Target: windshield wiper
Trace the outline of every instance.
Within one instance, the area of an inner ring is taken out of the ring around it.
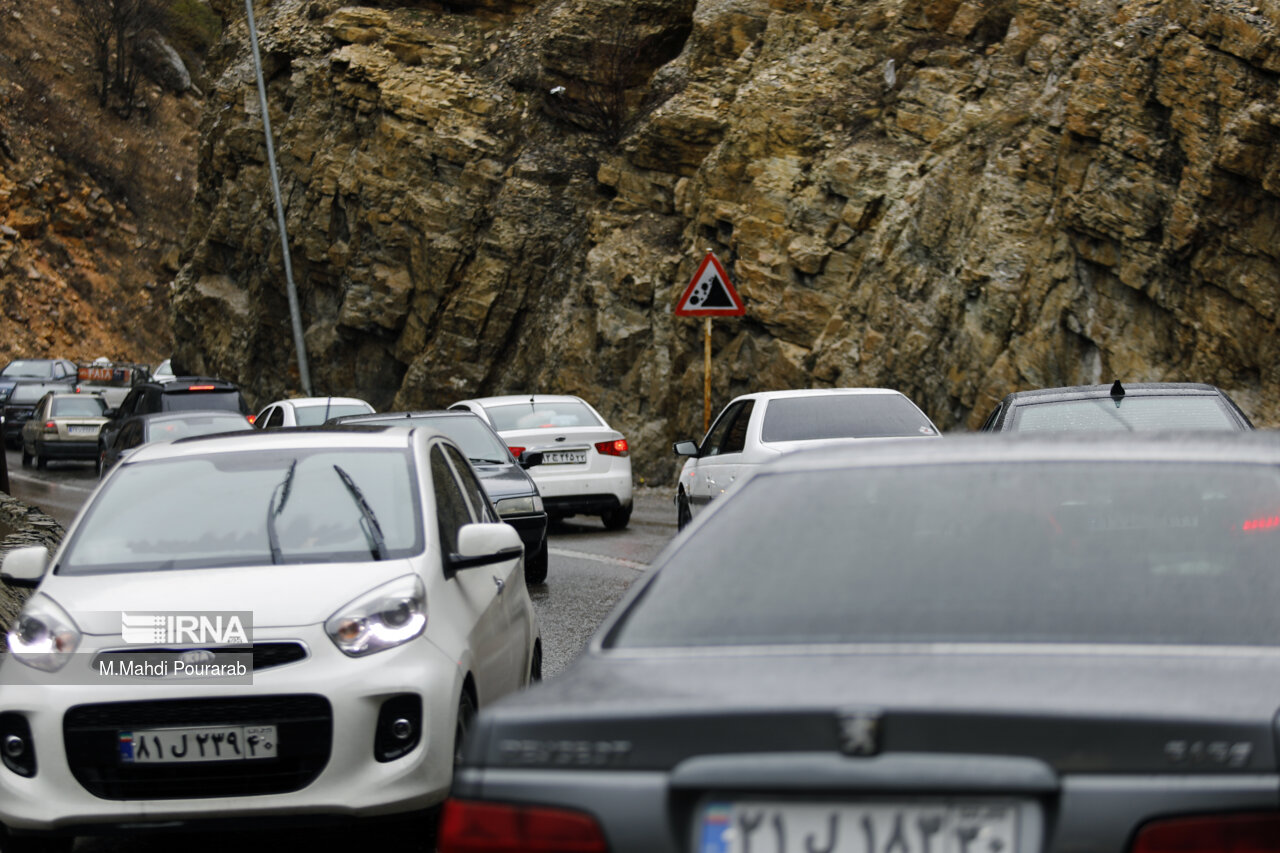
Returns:
[[[506,464],[506,460],[496,459],[481,457],[469,457],[469,461],[473,463],[490,464]]]
[[[275,523],[278,516],[283,512],[284,506],[291,494],[291,488],[298,461],[296,458],[291,464],[283,481],[274,488],[269,503],[266,524],[270,550],[273,564],[279,564],[284,560]]]
[[[384,536],[375,514],[362,492],[348,473],[335,463],[334,468],[362,514],[361,528],[365,535],[372,553],[376,560],[384,560],[387,556]]]

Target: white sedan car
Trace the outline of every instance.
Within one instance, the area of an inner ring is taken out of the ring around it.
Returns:
[[[332,418],[351,415],[370,414],[376,411],[370,404],[360,399],[347,397],[309,397],[275,401],[262,409],[253,420],[254,425],[261,429],[270,429],[300,426],[315,426],[323,424]]]
[[[736,397],[720,413],[700,444],[690,439],[674,443],[675,454],[686,457],[678,482],[676,496],[678,528],[683,529],[702,508],[729,488],[747,472],[790,451],[827,445],[886,438],[936,438],[941,435],[935,425],[911,400],[898,391],[879,388],[846,388],[759,392]]]
[[[619,530],[627,527],[632,511],[632,474],[628,443],[623,434],[611,428],[600,414],[580,397],[565,395],[526,395],[490,397],[460,401],[450,408],[470,410],[486,420],[508,445],[517,460],[525,450],[542,452],[541,464],[528,469],[541,495],[547,515],[553,519],[579,514],[599,515],[608,530]]]
[[[465,457],[451,440],[432,429],[368,428],[341,432],[254,432],[143,445],[112,469],[51,558],[41,547],[10,551],[0,569],[5,580],[39,585],[8,636],[9,654],[0,666],[0,849],[70,849],[70,837],[112,827],[192,829],[233,820],[311,823],[320,816],[351,818],[411,815],[439,804],[448,793],[459,740],[477,710],[541,676],[540,636],[525,584],[519,533],[499,520]]]

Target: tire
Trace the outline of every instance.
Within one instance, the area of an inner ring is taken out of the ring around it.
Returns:
[[[21,461],[22,467],[27,468],[31,467],[33,457],[26,449],[25,442],[21,446]]]
[[[692,522],[692,515],[687,496],[682,490],[677,497],[677,524],[678,530],[682,530]]]
[[[95,461],[95,474],[97,478],[101,479],[104,473],[103,460],[103,452],[100,452]]]
[[[602,520],[606,529],[613,531],[621,530],[627,527],[632,513],[632,505],[628,504],[617,509],[602,515]]]
[[[536,554],[525,561],[524,574],[526,584],[540,584],[545,582],[548,572],[549,555],[547,542],[544,537],[543,544]]]
[[[460,696],[455,725],[454,764],[455,768],[461,764],[462,748],[466,735],[472,727],[477,711],[474,701],[465,687]]]
[[[38,453],[35,458],[36,460],[36,467],[41,470],[46,469],[48,460],[46,456]]]
[[[542,650],[540,644],[536,644],[533,651],[530,669],[529,683],[532,684],[542,681]]]

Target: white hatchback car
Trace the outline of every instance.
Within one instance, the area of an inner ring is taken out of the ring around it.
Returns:
[[[333,418],[351,415],[372,414],[375,410],[370,404],[360,399],[347,397],[309,397],[275,401],[263,408],[253,420],[254,426],[263,429],[284,428],[298,426],[319,426]]]
[[[540,677],[541,651],[536,617],[524,582],[519,533],[499,520],[465,457],[453,442],[434,430],[368,427],[332,432],[254,432],[143,445],[113,468],[77,518],[51,560],[42,547],[11,551],[0,567],[0,577],[39,586],[8,635],[10,653],[0,666],[0,848],[69,849],[71,836],[112,828],[190,828],[229,820],[311,823],[319,815],[353,818],[409,815],[439,804],[449,790],[457,745],[476,710]]]
[[[680,473],[676,496],[678,528],[683,529],[699,511],[749,471],[790,451],[833,444],[888,438],[940,438],[936,425],[909,399],[898,391],[879,388],[843,388],[761,392],[743,395],[732,400],[718,416],[700,444],[690,439],[674,443],[674,453],[687,458]]]
[[[470,410],[486,420],[508,445],[517,460],[525,450],[542,452],[542,463],[528,470],[538,487],[549,518],[554,519],[578,514],[599,515],[607,529],[620,530],[627,526],[632,512],[633,490],[629,445],[623,434],[611,428],[600,414],[580,397],[565,395],[527,395],[490,397],[460,401],[449,408]]]

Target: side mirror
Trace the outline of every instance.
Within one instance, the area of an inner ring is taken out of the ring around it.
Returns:
[[[673,449],[674,453],[679,456],[692,457],[698,457],[699,453],[697,444],[691,440],[683,440],[673,443]]]
[[[13,550],[6,555],[0,565],[0,579],[16,586],[34,587],[40,582],[47,570],[50,554],[44,546],[31,546]]]
[[[106,408],[103,413],[105,417],[109,419],[113,419],[117,417],[118,413],[118,409],[112,408]]]
[[[518,463],[524,470],[534,466],[542,464],[544,456],[542,451],[532,451],[526,450],[519,455]]]
[[[458,531],[456,553],[450,554],[448,560],[448,568],[453,572],[463,569],[492,564],[518,558],[523,554],[523,544],[518,532],[509,524],[499,522],[495,523],[474,523],[461,526]]]

